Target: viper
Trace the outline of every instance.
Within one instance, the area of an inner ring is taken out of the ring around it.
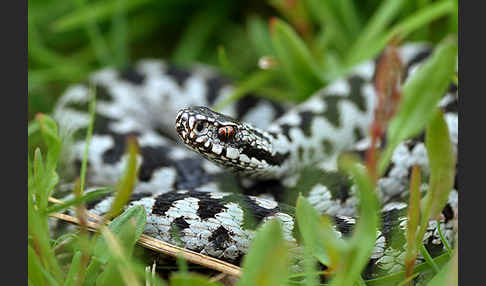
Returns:
[[[302,193],[316,210],[333,218],[336,233],[344,238],[351,233],[355,224],[359,201],[353,180],[339,170],[336,159],[344,152],[352,152],[361,157],[370,143],[368,134],[377,100],[373,83],[376,61],[369,61],[358,65],[344,76],[323,87],[300,104],[281,103],[249,95],[231,103],[216,112],[212,107],[225,103],[235,89],[229,80],[210,67],[198,64],[183,68],[158,60],[141,60],[130,68],[122,70],[106,68],[92,74],[87,82],[70,86],[58,101],[53,115],[73,139],[65,156],[66,172],[78,170],[85,151],[83,135],[91,121],[88,111],[90,85],[95,88],[97,101],[94,131],[89,147],[87,181],[91,187],[113,185],[121,175],[127,158],[124,152],[127,137],[136,136],[140,150],[138,180],[128,206],[141,205],[146,209],[147,219],[145,234],[207,255],[238,264],[246,253],[258,227],[270,219],[280,220],[286,241],[298,244],[294,207],[296,195]],[[381,228],[377,230],[376,243],[364,275],[369,277],[401,270],[404,264],[404,250],[407,222],[407,198],[411,168],[418,164],[425,178],[430,174],[423,134],[397,145],[385,174],[376,183],[381,205]],[[439,226],[448,243],[454,243],[458,196],[456,183],[438,223],[431,220],[422,242],[433,257],[442,253],[445,247],[438,231]],[[416,72],[433,51],[430,46],[419,44],[407,44],[398,49],[406,79]],[[452,83],[439,104],[444,113],[455,152],[457,147],[458,103],[457,86]],[[88,203],[88,210],[100,215],[108,211],[114,197],[106,196]]]

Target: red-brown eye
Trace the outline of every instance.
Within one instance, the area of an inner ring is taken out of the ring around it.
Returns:
[[[225,141],[233,137],[235,133],[235,129],[231,126],[222,126],[224,127],[220,127],[218,131],[218,138],[223,141]]]

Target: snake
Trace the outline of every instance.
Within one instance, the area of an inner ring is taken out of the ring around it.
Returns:
[[[67,174],[79,172],[86,145],[84,135],[90,123],[89,105],[91,91],[96,93],[95,123],[87,157],[87,183],[89,187],[115,185],[122,174],[127,160],[125,152],[127,137],[136,138],[139,148],[137,162],[139,170],[136,185],[127,207],[141,205],[146,211],[147,219],[144,233],[155,238],[238,265],[249,249],[256,232],[267,220],[279,220],[285,239],[294,244],[299,245],[295,208],[296,193],[301,193],[317,211],[332,218],[335,233],[340,237],[349,237],[356,225],[359,203],[356,186],[348,175],[339,170],[337,162],[340,154],[350,152],[362,157],[369,146],[369,132],[377,99],[373,81],[377,59],[359,63],[343,76],[324,86],[302,103],[280,102],[250,94],[228,104],[216,112],[213,107],[226,102],[236,88],[230,79],[211,66],[196,63],[185,67],[154,59],[143,59],[124,69],[106,67],[91,74],[86,81],[68,87],[57,102],[53,114],[66,136],[67,152],[63,153],[63,172]],[[368,278],[403,270],[406,244],[408,191],[412,166],[419,165],[424,178],[430,175],[424,133],[400,143],[395,149],[388,168],[376,185],[380,203],[381,228],[377,230],[376,243],[362,276]],[[457,178],[439,220],[429,222],[423,241],[425,248],[434,257],[446,251],[441,235],[452,246],[457,231],[458,187]],[[429,44],[409,43],[397,48],[403,66],[404,82],[421,67],[435,50]],[[453,148],[457,153],[458,127],[458,100],[457,85],[451,82],[437,107],[443,110]],[[106,195],[87,203],[87,209],[101,216],[109,210],[114,196]],[[420,254],[415,263],[424,262]],[[422,192],[428,188],[423,183]]]

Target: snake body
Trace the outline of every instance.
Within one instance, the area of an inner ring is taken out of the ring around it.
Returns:
[[[354,152],[361,155],[366,147],[376,99],[372,82],[375,66],[374,60],[360,64],[344,77],[335,81],[318,91],[303,103],[290,107],[265,99],[249,96],[232,103],[218,113],[209,108],[225,100],[234,89],[230,82],[211,68],[199,65],[188,68],[181,68],[156,60],[142,60],[129,69],[121,71],[106,68],[93,74],[87,83],[69,87],[57,103],[54,115],[64,129],[76,134],[82,134],[89,124],[88,105],[88,84],[94,85],[97,92],[96,121],[88,156],[88,183],[95,187],[116,184],[126,162],[124,154],[126,136],[136,136],[140,147],[138,182],[128,206],[141,205],[147,210],[146,234],[227,261],[238,263],[247,252],[257,227],[271,218],[281,221],[285,239],[297,246],[295,211],[289,204],[295,203],[295,192],[302,192],[318,211],[334,218],[336,234],[344,237],[350,234],[356,222],[358,201],[352,180],[338,171],[336,161],[341,152]],[[401,143],[394,152],[390,166],[377,184],[382,205],[382,228],[377,231],[377,240],[366,271],[366,278],[403,269],[406,228],[406,197],[412,165],[418,164],[424,174],[428,175],[428,161],[423,135]],[[409,44],[400,48],[399,53],[405,68],[404,74],[410,76],[433,51],[426,45]],[[439,105],[444,111],[454,149],[457,144],[457,87],[452,84]],[[451,245],[454,240],[458,193],[456,184],[440,220],[440,228]],[[425,246],[434,257],[445,250],[435,221],[431,221],[424,239]],[[70,156],[65,156],[70,166],[77,167],[84,153],[84,140],[76,139],[70,147]],[[93,213],[102,214],[107,211],[113,198],[105,197],[87,205]]]

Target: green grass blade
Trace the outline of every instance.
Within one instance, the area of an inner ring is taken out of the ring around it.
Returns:
[[[457,34],[458,32],[458,1],[456,0],[451,0],[449,1],[453,3],[453,11],[450,16],[449,20],[450,24],[449,25],[452,32]]]
[[[317,260],[314,256],[314,254],[311,249],[312,248],[304,247],[303,268],[304,276],[304,280],[306,284],[306,286],[317,286],[319,283],[319,274],[317,270]]]
[[[39,200],[41,194],[39,189],[41,189],[43,185],[41,185],[43,177],[45,173],[44,169],[43,158],[40,148],[36,148],[34,152],[34,156],[32,170],[34,186],[32,187],[33,193],[36,197],[38,201]]]
[[[28,265],[29,269],[28,273],[30,281],[39,281],[39,284],[34,285],[51,285],[53,286],[60,285],[58,281],[59,278],[53,276],[54,273],[50,273],[47,269],[43,267],[42,263],[33,248],[28,244]],[[42,276],[45,280],[40,277]]]
[[[96,285],[96,280],[99,275],[101,272],[103,264],[101,260],[94,256],[93,256],[86,270],[85,277],[84,285],[87,286],[92,286]]]
[[[88,95],[89,97],[89,109],[90,119],[89,124],[87,130],[85,141],[85,148],[83,157],[81,165],[80,178],[80,194],[81,196],[84,192],[85,179],[87,166],[87,161],[88,155],[93,129],[95,119],[96,101],[96,92],[94,87],[90,86]]]
[[[339,263],[346,248],[346,244],[336,236],[336,234],[331,225],[329,218],[321,216],[304,197],[300,196],[297,201],[296,214],[300,235],[302,236],[304,244],[323,265],[334,267]]]
[[[218,54],[218,58],[219,64],[223,72],[225,72],[230,75],[236,78],[241,78],[244,74],[240,71],[238,69],[234,64],[230,62],[227,55],[224,47],[222,46],[218,46],[217,52]]]
[[[28,127],[28,136],[29,140],[31,135],[32,137],[32,135],[40,130],[40,127],[37,121],[31,121],[33,122],[29,122]]]
[[[54,249],[62,244],[67,244],[71,241],[72,241],[78,237],[78,234],[74,233],[65,233],[56,238],[52,243],[52,246]]]
[[[99,286],[122,285],[129,285],[131,284],[124,283],[124,281],[118,267],[118,263],[122,264],[123,263],[119,261],[115,261],[111,260],[104,268],[104,271],[97,277],[96,281],[96,285]],[[137,281],[134,285],[141,286],[141,284]],[[120,267],[124,267],[126,265],[124,265]]]
[[[263,87],[259,87],[255,88],[255,93],[260,97],[265,98],[278,102],[282,102],[294,101],[293,97],[296,95],[291,92],[292,91],[281,89],[283,88]]]
[[[287,19],[291,26],[295,28],[299,35],[308,43],[313,32],[313,26],[310,19],[308,10],[307,10],[303,1],[272,0],[268,0],[268,4],[273,7],[286,19]]]
[[[346,62],[348,66],[352,66],[357,63],[367,58],[373,54],[369,52],[371,42],[376,41],[377,37],[383,33],[387,27],[400,11],[405,0],[397,0],[395,1],[383,1],[365,27],[361,32],[359,36],[347,53],[347,58]]]
[[[447,280],[447,279],[449,275],[450,267],[451,263],[450,262],[444,266],[427,284],[427,286],[437,286],[448,285]]]
[[[359,33],[362,25],[354,3],[350,0],[337,0],[339,1],[334,1],[334,5],[336,9],[336,11],[340,14],[342,25],[346,26],[347,31],[351,38],[355,38]]]
[[[241,98],[250,92],[256,89],[265,85],[273,79],[275,79],[277,75],[274,71],[268,71],[262,70],[264,71],[259,70],[249,75],[241,81],[239,83],[234,91],[225,98],[215,104],[214,109],[217,110],[221,110],[228,105],[233,102]]]
[[[369,54],[362,56],[363,59],[371,57],[379,53],[380,50],[395,37],[402,39],[407,38],[412,32],[419,31],[419,29],[425,29],[426,25],[436,20],[449,14],[453,13],[453,6],[442,1],[435,4],[432,4],[425,8],[411,15],[390,29],[389,32],[370,43],[367,50]]]
[[[416,273],[408,277],[398,284],[396,285],[399,286],[403,286],[407,285],[408,286],[412,280],[416,278],[416,277],[420,274]]]
[[[385,150],[380,159],[379,168],[379,173],[382,174],[389,162],[393,151],[398,144],[403,141],[419,134],[433,117],[439,101],[445,93],[452,77],[456,71],[457,44],[455,40],[448,39],[438,46],[431,57],[408,79],[403,88],[403,94],[398,113],[394,117],[389,124],[387,134],[389,142]]]
[[[82,80],[85,76],[88,70],[88,69],[81,64],[76,67],[68,65],[39,69],[28,69],[28,88],[29,94],[33,92],[36,88],[45,87],[46,84],[55,81],[63,81],[70,82]]]
[[[217,282],[213,282],[209,281],[206,277],[199,275],[187,273],[182,274],[180,273],[176,273],[170,276],[170,285],[173,286],[187,286],[191,285],[206,286],[217,286],[222,285],[221,283]]]
[[[83,194],[82,196],[73,198],[64,202],[63,204],[55,205],[50,207],[45,210],[45,214],[49,214],[62,211],[70,207],[76,205],[80,205],[78,204],[89,202],[111,192],[111,189],[107,188],[103,188],[101,189],[97,189]]]
[[[439,267],[438,266],[432,258],[430,254],[428,252],[424,245],[425,244],[421,244],[420,251],[425,260],[431,267],[435,272],[436,273],[440,272],[439,271]]]
[[[34,250],[31,246],[32,245],[28,245],[28,277],[31,282],[35,285],[40,285],[38,286],[47,285],[43,275],[43,267],[41,262],[39,258]]]
[[[209,9],[202,10],[192,17],[179,42],[172,57],[173,61],[177,63],[191,63],[198,59],[198,57],[205,46],[210,36],[220,24],[221,25],[224,18],[229,11],[229,5],[222,1],[221,4],[216,8],[213,6],[209,6]]]
[[[57,284],[63,281],[63,274],[55,257],[52,249],[50,246],[49,233],[46,225],[47,219],[36,212],[30,195],[28,201],[28,232],[32,237],[32,245],[35,246],[39,255],[39,259],[42,266],[34,268],[38,270],[41,270],[42,274],[48,281],[50,285],[54,285],[52,283],[53,280]],[[37,263],[36,260],[30,263]],[[33,254],[37,255],[34,251]],[[29,249],[31,246],[29,243]],[[35,260],[35,257],[31,258]],[[32,276],[36,276],[33,273]]]
[[[443,115],[439,110],[430,123],[427,129],[425,142],[429,159],[430,175],[429,189],[422,202],[424,203],[423,207],[429,211],[424,210],[424,216],[434,218],[438,216],[447,202],[450,192],[454,185],[454,181],[456,157],[454,153],[452,144],[450,140],[448,127]]]
[[[312,57],[308,49],[304,43],[289,25],[278,19],[274,19],[271,23],[271,36],[274,49],[285,74],[296,90],[296,92],[300,99],[304,99],[313,92],[319,89],[325,84],[325,80],[321,74]]]
[[[58,284],[62,281],[64,276],[56,259],[50,244],[49,229],[46,216],[42,214],[47,207],[47,202],[49,194],[57,183],[58,177],[55,171],[56,163],[58,158],[54,156],[61,147],[57,145],[57,125],[46,116],[39,116],[38,121],[44,140],[53,145],[52,150],[48,149],[46,159],[44,161],[40,149],[36,148],[34,155],[34,162],[28,167],[31,178],[29,178],[28,203],[28,233],[32,238],[31,242],[37,253],[45,271],[44,276],[48,274],[52,276]]]
[[[38,30],[37,26],[37,22],[32,17],[28,17],[28,52],[29,60],[32,60],[42,65],[53,67],[53,66],[66,65],[71,65],[73,64],[69,59],[64,57],[54,50],[49,48],[46,46],[42,37]]]
[[[46,167],[49,173],[55,171],[56,166],[59,155],[61,151],[61,141],[59,137],[58,127],[57,124],[49,115],[39,114],[36,116],[36,120],[40,128],[42,136],[46,143],[48,147],[46,162]]]
[[[263,225],[260,230],[256,233],[255,237],[251,243],[249,252],[244,256],[242,265],[243,269],[243,274],[236,286],[243,286],[258,285],[262,286],[279,285],[283,285],[287,279],[289,258],[288,248],[286,242],[283,238],[283,234],[279,222],[275,220],[271,220]]]
[[[145,228],[146,220],[146,216],[145,209],[141,206],[134,206],[125,211],[125,212],[113,220],[108,226],[109,230],[119,239],[125,249],[130,253],[133,247]],[[110,257],[110,253],[106,251],[108,250],[105,239],[99,237],[93,250],[93,256],[97,257],[102,263],[106,263]]]
[[[186,260],[180,255],[178,255],[176,259],[177,260],[178,272],[178,273],[183,274],[187,274],[188,272],[188,264]],[[180,236],[177,232],[177,241],[180,241]]]
[[[445,238],[441,230],[440,224],[440,220],[437,220],[437,229],[442,242],[450,256],[452,256],[453,255],[452,250],[449,245],[448,241]]]
[[[108,264],[105,268],[103,273],[97,278],[97,285],[135,285],[133,286],[141,285],[139,276],[137,272],[143,273],[143,271],[137,271],[138,265],[134,261],[130,259],[133,247],[141,232],[137,234],[136,230],[141,219],[145,220],[145,211],[142,206],[136,206],[131,214],[136,216],[129,219],[122,227],[119,233],[115,235],[110,229],[105,227],[100,230],[107,247],[106,250],[109,254],[109,259]]]
[[[401,271],[392,274],[377,278],[365,281],[368,286],[378,286],[395,285],[404,280],[405,278],[405,271]],[[448,254],[443,254],[433,259],[437,265],[441,266],[448,262],[450,258]],[[427,262],[418,265],[414,267],[414,274],[426,271],[432,268],[430,266]]]
[[[111,206],[110,210],[106,216],[109,219],[116,216],[121,212],[128,201],[133,191],[138,175],[137,158],[139,153],[139,149],[138,144],[135,137],[128,137],[126,146],[128,155],[127,163],[125,168],[124,173],[117,186],[116,191],[115,197]]]
[[[449,194],[454,184],[455,165],[456,159],[450,139],[447,125],[443,117],[442,112],[437,111],[434,116],[427,129],[425,142],[427,150],[427,154],[429,159],[430,173],[429,188],[425,196],[421,202],[421,206],[422,214],[419,232],[417,238],[417,243],[421,243],[428,226],[429,220],[437,218],[448,201]]]
[[[268,24],[258,16],[251,16],[247,21],[246,27],[249,38],[254,48],[259,56],[266,56],[275,55],[270,37],[270,33],[268,29]]]
[[[128,45],[129,39],[126,15],[124,12],[126,10],[125,6],[128,5],[129,0],[115,0],[116,4],[117,3],[115,12],[112,17],[112,26],[111,33],[112,45],[117,48],[114,49],[116,66],[121,67],[125,67],[128,63],[128,57],[129,53],[128,50],[129,46]]]
[[[332,42],[340,51],[344,51],[348,49],[350,44],[351,40],[350,36],[344,28],[340,21],[334,8],[331,1],[312,0],[308,0],[305,2],[309,11],[313,14],[315,18],[319,20],[321,27],[325,27],[325,33],[330,34],[329,38],[329,42]]]
[[[100,22],[111,18],[118,10],[118,5],[117,1],[103,1],[101,2],[95,2],[78,9],[62,17],[53,23],[52,26],[53,31],[60,33],[74,30],[75,29],[80,28],[90,22]],[[126,3],[121,11],[125,13],[152,2],[152,0],[131,0]]]
[[[410,33],[423,27],[429,23],[442,17],[449,14],[453,14],[455,12],[454,5],[451,1],[442,1],[431,4],[424,8],[419,10],[402,21],[395,26],[390,30],[386,36],[384,41],[387,42],[394,37],[398,35],[402,38],[406,38]]]
[[[356,185],[359,192],[360,205],[359,218],[353,232],[352,236],[349,241],[349,247],[341,263],[339,271],[329,285],[352,285],[361,279],[361,274],[363,270],[368,262],[376,241],[377,230],[380,226],[378,217],[379,203],[372,179],[367,170],[356,160],[348,156],[343,156],[340,160],[340,166],[351,175]]]
[[[84,22],[83,27],[87,35],[94,52],[98,61],[104,65],[111,65],[113,62],[112,54],[109,49],[107,42],[104,37],[101,30],[96,21],[89,18]],[[91,7],[88,3],[87,5],[86,0],[76,0],[75,3],[78,10],[81,10],[88,6]],[[96,10],[89,10],[90,13]]]
[[[79,269],[81,265],[81,255],[82,255],[81,251],[76,251],[72,259],[71,265],[70,267],[64,283],[64,286],[71,286],[78,285],[77,276],[78,272],[79,274]]]
[[[417,250],[417,240],[416,240],[418,228],[420,212],[420,185],[422,184],[419,166],[415,165],[412,170],[410,182],[410,194],[408,210],[407,233],[407,244],[405,260],[405,264],[406,272],[411,275],[414,265],[418,251]]]

